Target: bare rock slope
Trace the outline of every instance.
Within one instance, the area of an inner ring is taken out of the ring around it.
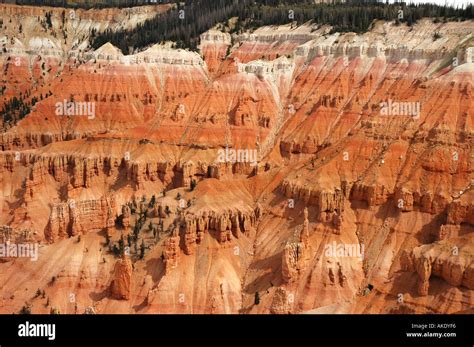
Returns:
[[[145,313],[168,312],[191,313],[459,313],[473,306],[474,157],[473,146],[473,22],[435,24],[424,19],[411,28],[378,21],[365,35],[331,33],[330,27],[265,27],[234,37],[214,29],[201,36],[200,54],[160,44],[128,56],[108,43],[93,53],[82,48],[81,32],[118,25],[133,26],[161,7],[143,8],[137,14],[124,10],[75,13],[77,19],[60,23],[61,13],[53,10],[53,30],[31,33],[40,9],[1,5],[12,17],[0,37],[4,92],[0,104],[21,92],[39,99],[28,115],[2,132],[0,159],[0,242],[39,243],[38,261],[8,256],[0,261],[0,312],[18,312],[26,302],[34,313],[48,313],[54,307],[65,313]],[[60,114],[56,107],[72,100],[94,105],[93,113]],[[125,19],[110,25],[109,16]],[[55,39],[64,29],[67,38]],[[70,31],[69,26],[78,24],[78,31]]]

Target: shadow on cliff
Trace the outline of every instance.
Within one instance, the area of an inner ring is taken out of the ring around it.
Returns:
[[[111,295],[110,284],[102,291],[100,292],[91,292],[89,295],[90,298],[95,302],[100,301],[110,296]]]
[[[435,242],[437,240],[434,232],[439,230],[442,224],[446,223],[447,213],[441,213],[443,214],[435,215],[434,218],[430,222],[422,226],[421,230],[416,234],[416,239],[422,244],[427,244]]]
[[[445,305],[451,301],[457,295],[459,291],[467,293],[469,290],[465,288],[452,286],[442,279],[436,276],[431,276],[429,282],[429,289],[428,296],[420,296],[417,291],[417,286],[418,276],[416,272],[404,272],[400,270],[396,273],[397,275],[394,279],[392,286],[388,292],[397,300],[399,295],[401,294],[405,297],[409,294],[411,298],[410,298],[403,303],[398,303],[399,309],[403,311],[405,305],[413,307],[414,311],[408,313],[428,313],[433,314],[440,313],[439,310],[440,306]],[[438,303],[438,307],[430,305],[426,305],[427,297],[434,297],[434,302]],[[395,309],[391,313],[400,313]]]
[[[126,168],[123,162],[122,162],[119,167],[119,173],[115,181],[110,189],[114,191],[117,191],[130,185],[132,186],[134,185],[132,181],[127,178],[127,175]]]
[[[14,196],[18,199],[20,200],[21,199],[25,196],[26,192],[26,188],[24,187],[20,188],[22,189],[16,189],[14,192]],[[19,203],[18,203],[19,205],[21,204]]]
[[[269,257],[252,263],[249,268],[253,271],[257,270],[259,272],[266,272],[261,276],[260,276],[250,283],[245,286],[243,290],[247,293],[253,293],[256,291],[262,291],[267,290],[273,286],[277,286],[281,284],[281,266],[282,252],[279,252]]]
[[[305,207],[308,207],[309,213],[309,220],[311,221],[313,216],[317,216],[316,208],[311,205],[307,205],[303,202],[297,198],[291,199],[284,196],[279,192],[274,192],[275,196],[270,200],[269,206],[274,206],[272,207],[280,206],[283,208],[282,213],[280,217],[288,219],[292,219],[299,224],[303,224],[303,212]],[[290,203],[295,205],[293,207],[289,207]]]
[[[155,258],[148,261],[147,260],[145,268],[147,275],[151,275],[154,284],[156,284],[160,282],[162,278],[165,274],[164,264],[161,258],[162,257],[158,258]]]
[[[68,189],[67,185],[64,185],[59,188],[59,192],[60,200],[63,201],[67,201],[68,199]]]
[[[405,294],[409,294],[414,297],[417,297],[416,288],[416,283],[417,277],[416,273],[405,272],[399,269],[395,274],[393,282],[391,284],[391,289],[383,288],[389,293],[396,296],[400,293]]]

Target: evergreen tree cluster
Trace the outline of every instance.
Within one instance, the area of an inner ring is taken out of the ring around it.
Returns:
[[[48,6],[54,7],[73,8],[78,8],[89,9],[93,8],[97,9],[104,8],[112,8],[110,7],[119,8],[141,6],[146,5],[163,4],[168,3],[173,1],[169,0],[15,0],[14,2],[18,5]]]
[[[465,20],[474,18],[474,7],[470,5],[464,8],[457,8],[450,6],[442,6],[431,4],[388,4],[372,0],[361,1],[349,0],[345,3],[337,4],[316,4],[311,0],[187,0],[181,2],[177,1],[174,8],[165,13],[160,14],[129,30],[113,31],[109,30],[95,35],[92,40],[92,47],[96,49],[108,42],[118,47],[126,54],[134,51],[143,49],[153,44],[173,40],[178,48],[188,48],[194,51],[199,43],[199,35],[213,27],[218,23],[225,23],[230,17],[238,17],[237,23],[230,32],[240,32],[247,29],[254,29],[264,25],[279,25],[291,23],[303,24],[310,21],[319,25],[327,24],[333,26],[333,31],[362,33],[368,30],[372,22],[377,19],[412,25],[418,20],[425,17],[446,20]],[[400,18],[400,10],[404,12]]]
[[[3,108],[0,113],[2,115],[4,123],[11,123],[15,124],[19,120],[23,118],[30,112],[31,106],[28,102],[24,102],[23,98],[21,96],[18,98],[15,96],[6,102]],[[32,102],[36,103],[36,99]]]
[[[110,42],[119,48],[125,53],[130,53],[134,50],[143,48],[155,43],[161,43],[167,41],[171,41],[175,42],[177,48],[188,48],[195,50],[199,42],[199,35],[217,24],[226,21],[229,17],[239,16],[239,9],[249,5],[252,1],[248,0],[189,0],[182,2],[176,1],[175,7],[164,14],[159,14],[152,19],[148,20],[131,30],[114,31],[108,30],[103,33],[97,35],[92,42],[92,46],[96,49],[108,42]]]
[[[30,97],[30,92],[28,91],[24,94],[20,93],[18,97],[15,96],[10,99],[6,101],[3,107],[0,111],[0,116],[3,122],[2,127],[3,131],[16,124],[19,120],[23,119],[26,115],[30,113],[31,109],[38,101],[43,100],[43,96],[41,93],[38,99],[36,96]],[[53,94],[50,90],[49,93],[46,93],[45,98]],[[0,89],[3,93],[5,89],[2,87]]]

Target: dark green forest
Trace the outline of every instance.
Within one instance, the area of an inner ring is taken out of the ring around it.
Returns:
[[[141,50],[153,44],[168,41],[175,41],[177,47],[195,50],[199,42],[199,35],[219,23],[226,23],[230,17],[238,17],[237,24],[228,31],[239,32],[249,29],[254,29],[263,25],[280,25],[294,22],[301,24],[310,21],[318,25],[327,24],[333,26],[333,31],[359,33],[367,31],[374,20],[380,19],[413,25],[418,20],[424,17],[432,18],[437,21],[446,21],[474,19],[474,8],[471,4],[465,8],[457,8],[449,6],[441,6],[430,4],[411,5],[399,4],[388,4],[375,1],[348,1],[343,4],[315,4],[310,0],[186,0],[181,2],[176,2],[176,6],[169,11],[145,22],[133,29],[115,32],[107,31],[94,36],[92,40],[92,47],[96,49],[105,43],[110,42],[121,49],[126,54],[136,50]],[[400,10],[403,10],[403,17],[400,16]]]
[[[195,0],[184,3],[177,3],[173,9],[164,14],[158,16],[139,25],[134,29],[115,32],[109,30],[94,37],[92,41],[92,47],[96,49],[107,42],[110,42],[120,48],[122,52],[129,53],[131,47],[131,50],[142,49],[154,43],[158,43],[169,40],[175,42],[178,48],[185,48],[196,49],[199,42],[199,35],[212,27],[218,23],[224,22],[232,17],[243,15],[245,9],[250,8],[250,4],[254,2],[253,0],[244,0],[240,1],[232,0]]]
[[[1,113],[4,123],[10,123],[14,124],[23,118],[29,113],[31,109],[31,105],[33,105],[38,101],[34,97],[31,103],[25,102],[21,94],[19,98],[15,97],[7,101],[2,110]]]
[[[173,2],[169,0],[103,0],[0,0],[0,2],[13,3],[20,5],[48,6],[56,7],[77,8],[82,8],[86,9],[95,8],[104,8],[115,7],[120,8],[147,5],[161,4]]]

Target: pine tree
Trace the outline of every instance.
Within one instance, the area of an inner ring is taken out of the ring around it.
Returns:
[[[124,242],[123,235],[121,235],[119,242],[118,240],[119,246],[119,253],[120,255],[124,253]]]
[[[255,305],[259,305],[260,301],[260,297],[259,292],[255,292],[254,303]]]
[[[25,302],[25,304],[21,309],[19,313],[22,314],[31,314],[31,307],[27,304]]]
[[[142,241],[140,248],[140,259],[143,259],[145,254],[145,244],[143,238]]]
[[[193,191],[194,191],[194,190],[197,185],[197,183],[195,179],[192,179],[190,185],[190,190]]]

